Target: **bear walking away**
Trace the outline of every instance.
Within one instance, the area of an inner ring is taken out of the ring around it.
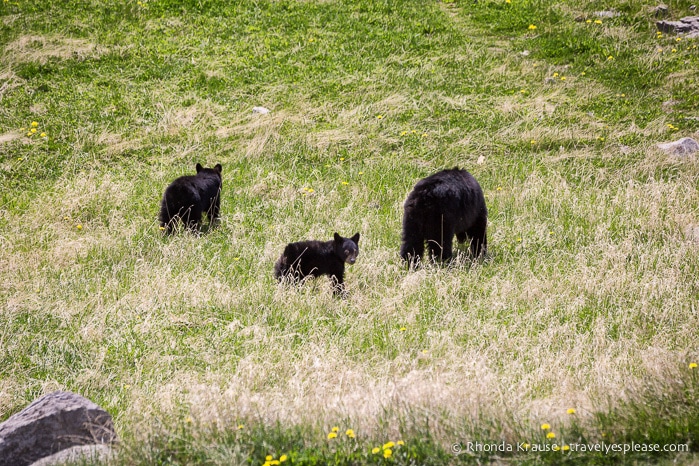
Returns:
[[[213,168],[205,168],[197,162],[196,167],[197,174],[179,177],[172,182],[165,190],[161,204],[159,219],[161,227],[170,234],[175,228],[179,219],[191,230],[199,230],[203,213],[207,214],[210,223],[213,227],[219,218],[221,187],[222,189],[222,167],[219,163]]]
[[[358,243],[360,236],[359,232],[350,238],[344,238],[335,232],[334,239],[326,242],[312,240],[293,243],[288,244],[280,258],[275,265],[274,272],[276,278],[280,281],[286,277],[295,283],[308,276],[317,277],[328,274],[332,280],[335,294],[345,295],[344,282],[344,275],[345,263],[352,264],[356,261],[359,252]]]
[[[487,244],[486,230],[487,224],[487,211],[482,190],[475,178],[468,171],[457,168],[441,171],[419,181],[405,201],[400,254],[403,259],[413,263],[422,257],[426,241],[432,258],[447,260],[452,257],[452,246],[454,234],[461,244],[470,238],[470,253],[475,257],[485,253]]]

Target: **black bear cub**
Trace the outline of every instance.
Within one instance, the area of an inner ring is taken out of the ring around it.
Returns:
[[[487,222],[487,212],[484,196],[480,185],[470,173],[457,167],[453,169],[444,170],[423,179],[417,183],[405,202],[400,254],[403,259],[413,263],[420,259],[423,254],[426,241],[432,258],[446,260],[451,259],[453,238],[455,234],[460,244],[470,238],[470,251],[475,258],[486,252],[487,242],[486,232]]]
[[[216,223],[219,217],[220,203],[220,196],[222,185],[222,167],[219,163],[213,168],[205,168],[197,162],[196,167],[196,175],[183,176],[176,179],[166,188],[162,200],[159,218],[161,227],[170,234],[175,228],[179,219],[191,230],[198,230],[202,220],[202,214],[206,213],[212,226]]]
[[[274,272],[276,278],[281,281],[284,277],[296,282],[308,276],[317,277],[324,275],[329,275],[333,283],[335,294],[345,295],[344,282],[344,275],[345,263],[352,264],[356,261],[359,252],[358,245],[360,234],[356,234],[350,238],[344,238],[335,232],[333,240],[325,242],[312,240],[293,243],[288,244],[280,258],[275,265]]]

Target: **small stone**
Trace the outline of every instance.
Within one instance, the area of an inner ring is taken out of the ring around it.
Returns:
[[[684,137],[677,141],[666,143],[658,144],[657,147],[666,152],[673,155],[682,156],[686,156],[691,155],[698,151],[699,151],[699,144],[693,139],[688,137]]]
[[[260,106],[256,106],[252,108],[252,112],[254,113],[261,114],[266,114],[270,113],[270,110],[264,107]]]
[[[609,11],[598,11],[593,14],[599,18],[612,18],[620,16],[620,13],[612,10],[607,10]]]
[[[667,5],[661,4],[654,8],[652,11],[656,18],[657,17],[662,17],[667,16],[669,12],[669,8]]]

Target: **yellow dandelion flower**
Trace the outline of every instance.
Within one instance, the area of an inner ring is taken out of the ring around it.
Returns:
[[[428,136],[428,134],[427,133],[423,133],[422,136],[424,138]]]
[[[164,231],[166,228],[164,226],[160,226],[159,229],[159,230]]]
[[[337,433],[335,432],[331,432],[327,434],[327,438],[329,439],[333,439],[337,437]]]
[[[32,133],[32,134],[37,132],[37,129],[35,128],[31,128],[30,132]]]
[[[124,384],[124,389],[128,389],[132,387],[131,386],[130,384]]]
[[[528,450],[530,448],[530,444],[526,443],[523,443],[522,446],[525,450]]]
[[[561,448],[557,445],[554,445],[552,449],[554,451],[559,451],[560,449]]]
[[[379,120],[383,119],[384,118],[383,115],[379,115],[381,114],[377,115],[376,114],[376,118]]]
[[[411,134],[417,134],[417,130],[411,130]]]
[[[676,53],[677,51],[678,50],[674,48],[670,51],[673,53]]]
[[[614,57],[611,55],[607,57],[608,62],[609,61],[614,60]]]
[[[233,260],[236,261],[240,261],[240,257],[234,257]]]
[[[76,229],[81,230],[83,229],[83,226],[81,224],[77,224],[76,227]]]
[[[243,424],[239,424],[237,427],[238,430],[240,430],[244,429],[244,425]]]
[[[549,430],[551,428],[550,424],[546,423],[545,423],[541,425],[541,429],[544,430]]]
[[[528,92],[524,89],[522,89],[521,88],[520,93],[525,94]]]
[[[405,442],[403,440],[399,440],[395,443],[399,446],[401,446],[405,445]]]
[[[555,78],[559,76],[559,74],[560,73],[556,72],[551,75]]]
[[[663,49],[662,48],[658,48],[657,51],[657,52],[662,53]]]
[[[530,144],[534,145],[538,142],[536,140],[532,140],[531,139]]]
[[[345,157],[340,157],[339,159],[340,161],[344,161],[345,159]]]
[[[511,4],[511,0],[505,0],[506,5],[507,4]]]
[[[552,439],[556,437],[556,434],[552,432],[548,432],[550,433],[547,433],[546,438],[548,439]]]
[[[341,184],[343,185],[347,185],[350,183],[346,181],[342,181]]]
[[[38,127],[38,122],[34,121],[31,122],[31,127],[34,128]]]
[[[40,137],[45,138],[47,136],[45,132],[42,132],[40,135]]]
[[[567,451],[571,449],[570,448],[568,445],[564,445],[562,448],[563,451]]]
[[[529,30],[533,30],[532,31],[537,29],[537,26],[532,24],[531,23],[528,27]]]
[[[593,22],[596,24],[602,24],[602,21],[599,19],[598,19]]]
[[[681,42],[682,38],[678,37],[674,40],[677,42]]]
[[[497,191],[501,191],[502,189],[501,185],[500,187],[499,185],[496,189]]]
[[[268,462],[273,460],[273,456],[271,455],[267,455],[265,458],[266,462],[267,460]]]
[[[689,369],[696,369],[698,367],[697,363],[693,362],[689,364]]]
[[[339,432],[339,427],[336,426],[332,428],[331,431],[336,433]]]
[[[351,438],[355,438],[355,431],[354,433],[353,429],[347,429],[345,433],[347,437]]]
[[[402,136],[404,136],[408,134],[408,133],[407,131],[403,131],[399,134]]]
[[[280,456],[279,461],[280,462],[284,462],[288,460],[288,456],[285,454],[284,454]]]
[[[359,175],[363,175],[364,173],[365,172],[362,171],[358,172]]]
[[[402,332],[406,331],[408,329],[405,327],[401,327],[400,330]]]
[[[560,78],[560,80],[565,81],[566,79],[566,77],[564,76]]]
[[[383,453],[383,457],[387,459],[391,457],[392,455],[392,450],[390,449],[385,449]]]
[[[428,350],[422,350],[422,354],[427,354],[428,352]]]
[[[395,443],[391,441],[385,443],[382,447],[384,450],[393,448],[395,445]]]
[[[591,24],[592,22],[592,20],[590,19],[588,19],[585,21],[587,24]]]
[[[376,447],[371,450],[372,454],[376,454],[380,452],[382,450],[378,447]]]
[[[184,423],[192,423],[193,421],[192,417],[191,416],[187,416],[184,421],[186,422]]]
[[[571,414],[576,414],[576,409],[572,408],[568,408],[570,409],[567,409],[567,414],[573,415]]]
[[[269,465],[272,466],[276,466],[280,465],[280,461],[278,460],[273,460],[269,462]]]
[[[587,73],[583,71],[582,73],[581,71],[581,76],[585,76],[586,74]]]

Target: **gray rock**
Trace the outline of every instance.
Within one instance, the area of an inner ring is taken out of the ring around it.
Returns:
[[[607,10],[603,11],[598,11],[593,14],[599,18],[612,18],[620,16],[620,13],[616,11],[610,10]]]
[[[690,16],[688,17],[684,17],[677,21],[657,21],[656,26],[659,31],[667,33],[673,32],[686,34],[687,38],[695,37],[699,37],[699,16]]]
[[[74,463],[83,463],[87,462],[94,463],[105,463],[114,457],[114,452],[111,447],[105,444],[99,444],[95,445],[83,445],[71,447],[63,450],[50,456],[41,459],[31,464],[31,466],[57,466]]]
[[[669,8],[667,5],[661,4],[656,7],[653,10],[655,17],[663,17],[667,16],[669,12]]]
[[[677,141],[672,142],[668,143],[658,144],[657,147],[672,155],[682,156],[694,154],[695,152],[699,151],[699,144],[693,139],[688,137],[684,137]]]
[[[74,393],[57,391],[43,396],[33,402],[23,410],[15,414],[0,425],[0,466],[25,466],[72,446],[115,442],[117,438],[111,416],[97,405],[89,400]]]

